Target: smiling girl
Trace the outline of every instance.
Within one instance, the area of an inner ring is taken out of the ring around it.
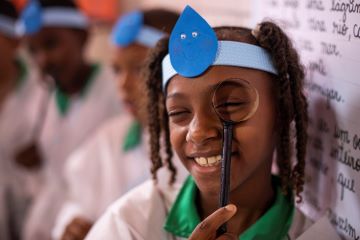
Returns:
[[[297,54],[288,38],[278,26],[270,22],[262,22],[255,31],[239,27],[221,27],[212,29],[192,8],[187,7],[179,19],[169,39],[159,42],[157,47],[152,53],[148,66],[149,116],[151,140],[152,175],[156,181],[156,171],[163,165],[172,166],[172,148],[191,175],[182,186],[148,182],[140,186],[113,205],[97,224],[87,239],[270,239],[292,239],[301,234],[308,224],[305,218],[295,207],[294,203],[296,199],[300,202],[304,181],[304,162],[306,149],[307,105],[302,88],[304,73]],[[243,113],[241,118],[231,122],[233,126],[232,136],[230,184],[229,199],[230,204],[219,209],[219,202],[224,121],[218,113],[225,113],[231,118],[239,113]],[[218,228],[227,221],[227,232],[219,237],[216,233]],[[272,175],[271,167],[275,160],[279,171],[279,176]],[[159,152],[163,147],[168,155],[164,158]],[[290,134],[293,125],[295,129],[294,136]],[[165,143],[160,140],[165,135]]]

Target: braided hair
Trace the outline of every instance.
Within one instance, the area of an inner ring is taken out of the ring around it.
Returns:
[[[295,191],[298,201],[302,200],[300,194],[303,190],[306,147],[307,139],[307,134],[306,132],[308,120],[307,113],[307,103],[303,91],[304,70],[299,60],[299,56],[286,35],[277,25],[271,22],[263,22],[260,25],[255,38],[250,29],[238,27],[220,27],[214,28],[216,34],[219,40],[229,40],[243,42],[260,46],[268,51],[279,74],[273,77],[276,88],[277,104],[278,109],[281,109],[277,115],[280,128],[278,141],[276,144],[276,152],[277,156],[276,163],[278,166],[283,192],[288,195],[289,189]],[[165,100],[162,85],[162,73],[161,62],[168,52],[168,39],[163,39],[157,45],[150,54],[148,61],[146,77],[147,81],[148,97],[148,110],[150,137],[150,144],[152,165],[151,172],[154,179],[156,180],[156,171],[165,164],[172,173],[170,183],[175,182],[176,172],[172,160],[172,153],[170,141],[168,118],[167,114],[164,108],[165,104]],[[296,132],[295,139],[295,144],[296,156],[293,163],[292,152],[293,145],[290,137],[292,122],[294,122]],[[166,155],[162,158],[160,151],[161,147],[166,150]],[[165,139],[162,143],[160,139]]]

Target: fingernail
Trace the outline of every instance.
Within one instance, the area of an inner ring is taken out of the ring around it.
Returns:
[[[236,206],[232,204],[228,204],[230,205],[225,206],[225,209],[232,212],[235,211],[236,211]]]

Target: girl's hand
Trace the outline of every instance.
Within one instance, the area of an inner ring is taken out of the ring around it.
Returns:
[[[89,231],[92,226],[92,223],[85,219],[80,217],[75,217],[66,227],[64,233],[61,238],[61,240],[83,240]]]
[[[43,161],[41,154],[37,145],[34,141],[18,151],[15,155],[15,162],[19,165],[29,170],[35,170],[41,168]]]
[[[231,204],[217,210],[205,219],[200,223],[197,226],[189,238],[189,240],[235,240],[239,238],[233,234],[229,233],[226,233],[216,238],[216,232],[217,230],[222,224],[226,222],[234,216],[237,210],[235,205]]]

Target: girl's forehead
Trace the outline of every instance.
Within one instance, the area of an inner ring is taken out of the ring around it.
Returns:
[[[113,51],[112,60],[115,61],[134,61],[143,62],[147,55],[148,54],[149,48],[136,44],[132,44],[126,47],[120,47],[112,46]]]
[[[200,76],[193,78],[189,78],[183,77],[179,75],[175,75],[170,81],[167,86],[167,93],[176,92],[182,91],[187,92],[211,90],[215,88],[218,84],[227,79],[234,78],[238,78],[246,81],[255,88],[260,89],[268,88],[273,80],[270,74],[263,71],[248,68],[227,66],[213,66]]]

